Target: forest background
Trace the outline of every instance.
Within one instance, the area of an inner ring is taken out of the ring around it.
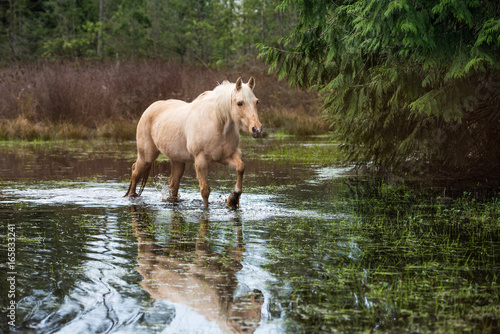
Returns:
[[[500,2],[484,0],[396,0],[305,1],[299,0],[167,0],[0,0],[0,45],[1,67],[0,75],[1,117],[0,138],[42,139],[98,136],[133,139],[135,123],[145,108],[155,100],[171,98],[190,100],[225,79],[233,81],[240,75],[254,75],[257,80],[257,94],[262,102],[261,118],[266,127],[294,134],[318,134],[330,130],[346,154],[346,161],[367,164],[383,170],[398,170],[404,173],[419,173],[423,171],[444,175],[486,180],[500,177]],[[276,74],[270,75],[259,54]],[[299,88],[291,88],[278,77]]]
[[[1,0],[0,5],[0,96],[2,100],[0,107],[0,138],[33,140],[40,139],[103,137],[121,139],[134,139],[136,123],[144,110],[155,100],[173,98],[190,101],[203,92],[211,89],[224,80],[235,82],[240,75],[247,81],[251,74],[257,81],[256,93],[261,101],[260,116],[267,129],[302,135],[325,133],[329,128],[320,118],[320,101],[316,90],[306,91],[292,88],[285,82],[278,82],[277,76],[268,73],[268,68],[258,57],[257,42],[276,45],[280,37],[287,34],[296,23],[298,13],[294,10],[276,11],[277,2],[273,0],[220,1],[216,0],[141,0]]]

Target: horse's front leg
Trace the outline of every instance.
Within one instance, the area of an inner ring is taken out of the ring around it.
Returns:
[[[202,196],[205,207],[208,207],[208,200],[210,193],[210,188],[208,184],[208,170],[211,163],[203,154],[199,154],[195,159],[195,167],[198,180],[199,180],[201,196]]]
[[[235,187],[233,192],[229,196],[227,200],[227,205],[234,209],[239,207],[239,201],[242,191],[242,185],[243,177],[245,166],[241,158],[239,151],[237,151],[228,159],[225,162],[236,169],[237,173],[237,179]]]

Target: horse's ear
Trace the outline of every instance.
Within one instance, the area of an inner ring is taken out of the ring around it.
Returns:
[[[242,85],[242,81],[241,77],[239,77],[236,82],[236,87],[235,87],[238,92],[241,89]]]
[[[255,85],[255,80],[253,76],[251,76],[247,84],[252,90],[254,89]]]

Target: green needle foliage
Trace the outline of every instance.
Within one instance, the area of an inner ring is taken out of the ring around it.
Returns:
[[[351,0],[347,1],[295,0],[283,0],[278,9],[283,10],[295,5],[300,12],[298,24],[292,32],[281,40],[279,46],[260,44],[261,56],[265,57],[271,71],[276,70],[280,78],[287,78],[290,83],[304,88],[317,86],[324,97],[325,116],[329,121],[337,139],[341,141],[348,158],[356,162],[372,162],[385,169],[419,171],[426,170],[471,176],[494,176],[500,161],[500,5],[498,1],[424,0]]]
[[[0,66],[13,62],[29,62],[43,60],[105,60],[138,61],[144,59],[156,59],[181,61],[190,64],[202,64],[212,67],[224,67],[253,62],[258,52],[255,46],[256,42],[269,43],[288,33],[296,20],[295,12],[275,12],[276,0],[209,0],[205,1],[193,0],[170,0],[166,1],[148,0],[14,0],[0,2]]]

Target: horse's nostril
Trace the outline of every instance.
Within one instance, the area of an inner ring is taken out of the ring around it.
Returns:
[[[256,127],[252,127],[252,133],[254,133],[254,135],[257,131]]]

